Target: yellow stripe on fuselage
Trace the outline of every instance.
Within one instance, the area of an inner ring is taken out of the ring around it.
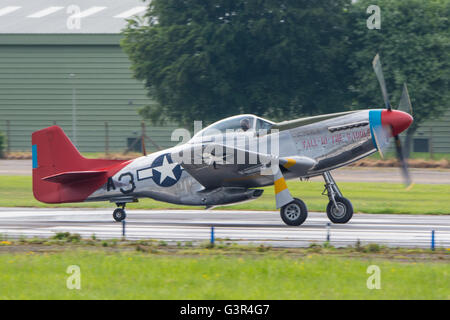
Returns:
[[[275,194],[277,194],[286,189],[287,189],[287,185],[285,180],[284,177],[282,177],[280,178],[274,182],[275,192]]]

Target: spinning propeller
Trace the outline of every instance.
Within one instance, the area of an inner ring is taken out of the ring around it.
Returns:
[[[411,185],[412,181],[409,172],[407,162],[404,156],[402,145],[399,136],[400,133],[408,128],[413,120],[412,115],[412,108],[406,84],[404,84],[403,90],[398,110],[393,110],[389,100],[380,60],[378,53],[372,63],[376,75],[380,85],[386,109],[381,112],[381,126],[375,127],[373,129],[374,138],[381,156],[383,157],[383,150],[388,146],[390,137],[394,136],[397,158],[400,164],[404,182],[407,187]]]

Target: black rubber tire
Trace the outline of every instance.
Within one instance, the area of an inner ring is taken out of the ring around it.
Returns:
[[[113,217],[115,221],[120,222],[126,218],[126,213],[124,209],[118,208],[116,209],[115,209],[113,213]]]
[[[295,197],[294,200],[280,209],[281,220],[282,219],[284,223],[290,226],[298,226],[302,224],[307,218],[308,213],[306,205],[303,201]]]
[[[347,198],[341,197],[335,197],[335,199],[337,206],[341,208],[340,209],[345,211],[336,213],[336,210],[333,201],[331,201],[328,203],[326,211],[327,211],[327,215],[330,221],[337,224],[344,224],[348,222],[352,218],[353,214],[353,207],[351,202]]]

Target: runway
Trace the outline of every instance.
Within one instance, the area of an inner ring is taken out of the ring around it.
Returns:
[[[328,220],[325,213],[311,212],[303,225],[299,227],[290,227],[283,224],[277,211],[235,211],[213,210],[127,210],[126,239],[157,239],[171,243],[192,241],[194,243],[209,241],[211,236],[211,227],[214,226],[215,241],[262,244],[277,247],[305,247],[315,242],[322,243],[326,241]],[[396,247],[430,247],[431,233],[435,229],[435,246],[450,248],[450,216],[401,215],[385,214],[355,214],[351,221],[344,225],[330,224],[329,231],[331,244],[335,246],[355,245],[358,240],[363,244],[376,243]],[[0,208],[0,234],[9,238],[28,237],[51,237],[57,232],[66,232],[77,233],[87,238],[93,235],[100,239],[122,238],[122,224],[112,221],[112,209],[47,209],[25,208]]]

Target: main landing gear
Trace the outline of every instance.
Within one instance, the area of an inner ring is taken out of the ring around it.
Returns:
[[[294,200],[284,206],[280,210],[280,214],[282,219],[287,225],[294,226],[298,226],[302,224],[306,220],[307,216],[307,208],[305,203],[301,200],[295,197]]]
[[[115,209],[113,213],[113,217],[115,221],[120,222],[126,218],[126,214],[125,209],[126,203],[116,203],[117,206],[122,208],[119,208]]]
[[[348,199],[343,197],[343,196],[330,173],[328,171],[323,173],[323,177],[325,181],[325,188],[323,194],[328,196],[329,202],[326,209],[329,220],[334,223],[338,223],[343,224],[348,222],[352,218],[353,214],[353,207],[351,203]]]
[[[325,181],[325,188],[322,194],[328,196],[329,202],[326,209],[329,220],[334,223],[345,224],[353,217],[353,207],[350,201],[343,196],[330,173],[328,171],[323,173],[323,177]],[[305,203],[301,199],[294,198],[294,200],[281,208],[280,213],[282,219],[287,225],[294,226],[299,226],[306,220],[308,213]]]

